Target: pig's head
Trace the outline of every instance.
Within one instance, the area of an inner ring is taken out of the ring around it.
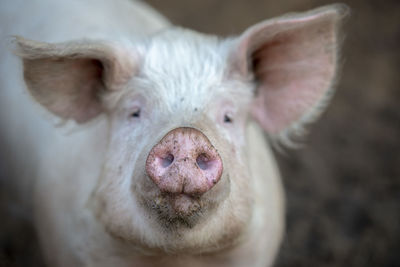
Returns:
[[[252,219],[253,181],[247,162],[245,129],[249,120],[254,119],[271,136],[285,139],[290,133],[302,131],[303,125],[315,119],[329,96],[337,65],[337,27],[345,9],[341,6],[330,6],[306,13],[296,14],[262,22],[250,28],[237,38],[221,39],[177,28],[166,30],[137,43],[85,40],[59,44],[47,44],[18,39],[18,54],[23,58],[25,79],[32,96],[52,113],[64,119],[71,119],[82,125],[95,117],[108,122],[108,151],[104,158],[101,175],[91,197],[95,205],[94,213],[110,235],[145,249],[164,249],[170,251],[206,252],[234,244],[239,239]]]

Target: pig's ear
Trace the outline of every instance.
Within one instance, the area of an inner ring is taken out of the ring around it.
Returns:
[[[15,53],[23,59],[25,81],[32,96],[41,104],[54,114],[64,119],[72,119],[79,123],[83,123],[93,118],[102,112],[103,108],[99,97],[102,92],[120,89],[135,73],[136,66],[132,57],[126,50],[114,44],[86,40],[84,41],[54,44],[41,43],[16,37],[16,49]]]
[[[346,12],[347,6],[335,5],[318,9],[305,13],[287,15],[279,18],[262,22],[250,28],[241,35],[231,58],[235,72],[239,72],[246,77],[254,79],[257,84],[255,100],[251,108],[251,114],[269,134],[276,135],[287,132],[286,130],[295,128],[302,129],[301,125],[315,119],[319,114],[332,86],[337,66],[338,46],[337,28],[340,20]]]

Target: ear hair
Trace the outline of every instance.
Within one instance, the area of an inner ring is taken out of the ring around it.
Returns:
[[[303,13],[286,15],[282,17],[262,22],[250,28],[242,34],[237,45],[232,54],[233,60],[233,70],[240,73],[245,77],[249,78],[253,77],[257,87],[255,100],[252,106],[252,115],[264,129],[271,138],[287,145],[293,146],[292,138],[302,136],[306,131],[306,126],[317,119],[329,101],[333,93],[333,88],[336,78],[339,45],[338,32],[340,21],[347,13],[348,8],[344,5],[332,5]]]
[[[82,40],[56,44],[42,43],[21,38],[16,36],[15,41],[16,45],[15,54],[23,58],[24,68],[24,77],[30,93],[36,100],[54,114],[64,119],[73,119],[79,123],[85,122],[96,116],[104,110],[98,95],[103,92],[120,90],[137,71],[137,58],[134,53],[118,45],[106,42],[90,40]]]

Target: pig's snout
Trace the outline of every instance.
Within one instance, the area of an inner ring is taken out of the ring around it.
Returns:
[[[184,127],[174,129],[168,133],[151,149],[146,162],[146,171],[149,176],[162,192],[177,194],[197,195],[201,195],[210,190],[220,179],[223,169],[223,165],[220,156],[207,137],[201,132],[193,128]]]

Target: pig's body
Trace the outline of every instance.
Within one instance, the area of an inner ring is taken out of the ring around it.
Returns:
[[[224,40],[173,27],[161,16],[141,2],[124,0],[18,1],[0,3],[0,82],[1,166],[9,183],[16,185],[27,204],[33,201],[34,219],[43,252],[49,265],[56,266],[271,266],[279,246],[284,228],[284,202],[279,174],[262,130],[287,142],[291,130],[302,132],[302,125],[316,118],[326,100],[336,70],[336,25],[344,8],[339,6],[327,7],[307,13],[264,22],[252,27],[239,38]],[[12,55],[4,40],[13,34],[48,43],[61,43],[55,45],[30,41],[20,38],[14,39],[17,56]],[[67,123],[56,126],[60,120]]]
[[[34,199],[34,218],[46,260],[52,266],[228,266],[266,266],[271,263],[277,250],[283,227],[283,206],[281,185],[274,161],[259,128],[252,123],[247,128],[248,160],[253,178],[251,186],[254,191],[253,217],[248,218],[245,233],[238,244],[225,250],[196,255],[196,253],[168,254],[161,251],[151,252],[137,250],[113,240],[99,223],[89,207],[88,200],[98,180],[106,151],[107,129],[108,125],[104,116],[89,124],[73,130],[74,126],[56,127],[52,116],[39,107],[28,93],[23,80],[22,65],[19,59],[11,53],[10,48],[4,40],[12,35],[19,35],[32,39],[48,42],[60,42],[83,38],[105,39],[113,41],[134,42],[149,34],[159,31],[171,25],[165,19],[141,3],[122,0],[114,1],[95,0],[81,1],[15,1],[1,4],[0,13],[1,34],[0,55],[0,105],[2,156],[1,166],[6,172],[6,178],[9,183],[16,183],[28,204]],[[260,238],[261,234],[269,238]]]

